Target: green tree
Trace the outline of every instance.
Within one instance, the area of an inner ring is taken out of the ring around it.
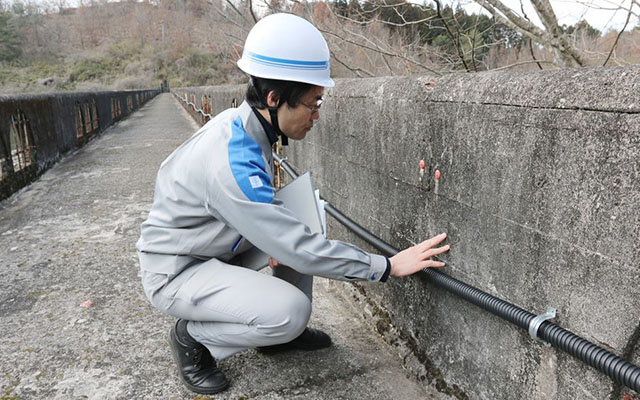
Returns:
[[[469,14],[461,7],[454,8],[448,5],[440,6],[444,2],[436,0],[436,6],[424,4],[420,5],[404,0],[366,0],[363,4],[360,20],[377,20],[383,22],[389,30],[405,39],[405,43],[413,43],[426,44],[437,47],[445,57],[455,63],[454,69],[478,70],[479,65],[492,47],[513,48],[520,48],[523,43],[523,35],[506,25],[497,22],[492,18],[483,14]],[[335,0],[334,6],[338,13],[342,12],[344,0]]]
[[[0,61],[11,61],[21,56],[21,45],[20,38],[15,28],[12,23],[12,14],[4,10],[0,10]]]
[[[588,22],[584,20],[580,20],[577,24],[570,26],[563,25],[561,28],[564,33],[571,34],[576,34],[582,32],[587,36],[592,38],[596,38],[600,36],[601,32],[597,29],[591,26]]]

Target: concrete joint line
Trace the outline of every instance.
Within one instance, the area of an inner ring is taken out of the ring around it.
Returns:
[[[617,109],[601,109],[589,107],[552,107],[536,106],[516,104],[509,104],[493,102],[483,102],[463,101],[441,100],[428,100],[428,102],[437,104],[440,103],[450,104],[479,105],[487,105],[507,107],[522,108],[542,110],[576,111],[598,112],[607,113],[629,114],[631,115],[640,114],[640,109],[627,110]]]

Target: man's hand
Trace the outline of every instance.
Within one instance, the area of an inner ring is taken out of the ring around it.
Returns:
[[[425,268],[436,267],[444,267],[446,263],[439,261],[433,261],[431,257],[448,251],[451,247],[447,245],[437,248],[433,248],[446,239],[446,232],[426,240],[416,245],[399,252],[394,256],[390,258],[391,266],[390,276],[399,277],[413,274]]]
[[[276,268],[281,265],[279,262],[272,257],[269,257],[269,267],[274,268]]]

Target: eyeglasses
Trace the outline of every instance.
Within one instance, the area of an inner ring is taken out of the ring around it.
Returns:
[[[311,115],[312,114],[318,111],[319,111],[325,99],[324,98],[323,96],[316,101],[316,105],[312,107],[308,106],[305,104],[301,102],[299,104],[303,106],[305,108],[310,111]]]

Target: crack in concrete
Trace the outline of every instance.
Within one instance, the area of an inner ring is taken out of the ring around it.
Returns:
[[[594,255],[609,261],[619,261],[623,266],[628,265],[635,265],[629,260],[615,257],[589,249],[542,231],[538,229],[498,215],[488,212],[483,209],[475,207],[473,205],[446,196],[441,194],[437,194],[432,191],[427,192],[433,196],[438,197],[467,207],[475,211],[478,211],[489,215],[490,216],[519,227],[559,242],[565,245],[573,247],[589,255]],[[368,168],[380,175],[385,176],[393,180],[423,191],[425,191],[425,188],[392,175],[387,172],[369,167]],[[365,166],[353,160],[347,159],[349,163],[361,167],[365,167]]]
[[[494,102],[482,102],[464,101],[442,100],[425,99],[425,103],[433,103],[437,104],[441,103],[448,104],[483,105],[507,107],[520,108],[524,108],[540,110],[576,111],[599,112],[608,113],[629,114],[631,115],[640,114],[640,109],[625,110],[621,109],[602,109],[590,107],[581,107],[573,106],[563,107],[539,106],[515,104],[510,104]]]

